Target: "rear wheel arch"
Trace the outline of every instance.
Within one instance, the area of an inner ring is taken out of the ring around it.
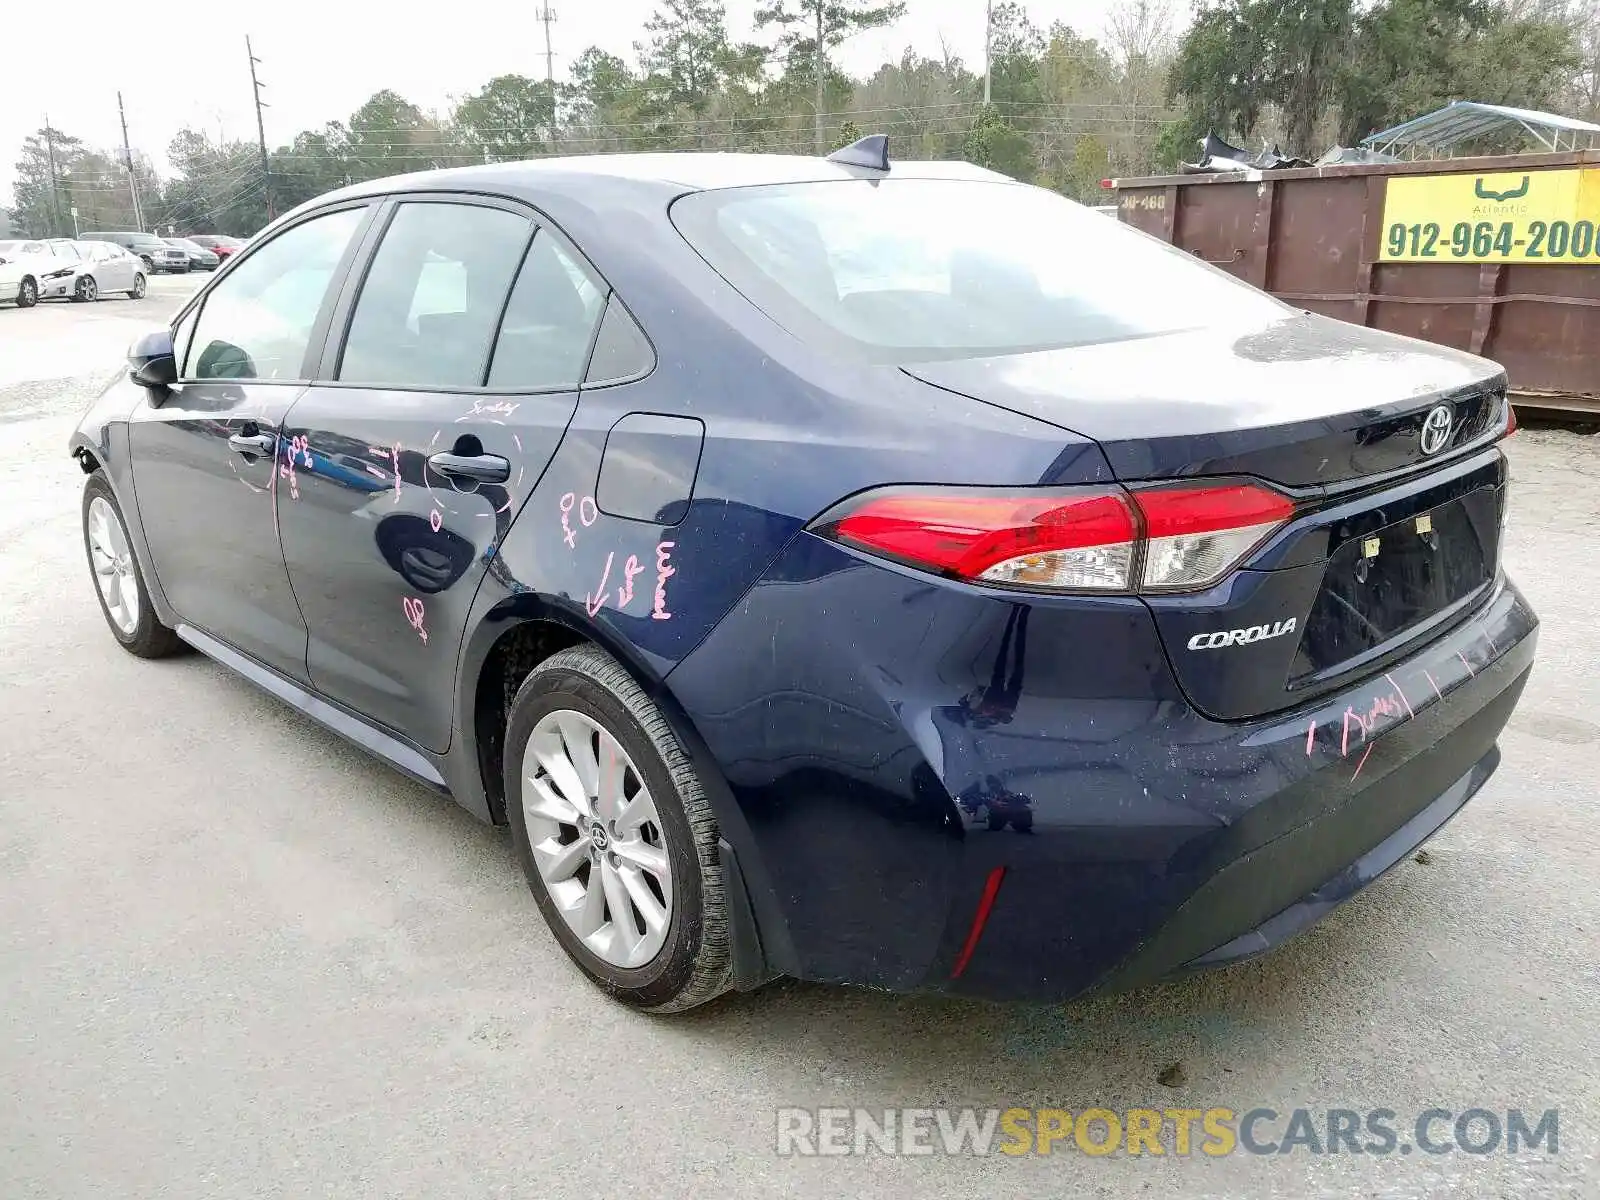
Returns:
[[[679,738],[698,747],[700,740],[685,712],[658,678],[645,668],[630,645],[591,626],[587,627],[551,616],[528,614],[499,633],[483,657],[470,686],[471,734],[480,777],[492,819],[497,825],[506,823],[503,777],[505,732],[512,703],[523,681],[537,666],[561,650],[591,644],[610,654],[661,709]],[[469,694],[463,686],[463,700]]]
[[[492,821],[499,826],[507,823],[503,778],[506,725],[511,704],[524,679],[542,662],[564,649],[593,642],[576,629],[561,622],[543,619],[527,619],[509,627],[496,638],[483,659],[472,685],[471,715],[477,767]]]

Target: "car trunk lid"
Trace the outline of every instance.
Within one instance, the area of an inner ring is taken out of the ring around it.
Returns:
[[[913,364],[907,373],[941,388],[1042,419],[1097,441],[1118,478],[1128,484],[1193,477],[1246,476],[1273,483],[1298,502],[1296,516],[1223,581],[1204,592],[1147,596],[1176,675],[1195,706],[1215,717],[1237,720],[1287,708],[1392,664],[1449,625],[1487,591],[1497,571],[1505,470],[1503,456],[1491,446],[1506,422],[1504,375],[1494,365],[1470,355],[1309,315],[1301,315],[1230,334],[1213,329],[995,358]]]

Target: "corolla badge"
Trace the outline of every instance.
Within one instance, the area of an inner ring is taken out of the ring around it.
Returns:
[[[1430,456],[1437,453],[1445,447],[1449,440],[1453,425],[1453,415],[1451,407],[1447,404],[1439,404],[1429,411],[1423,422],[1420,438],[1420,448],[1424,456]]]
[[[1292,617],[1272,624],[1263,624],[1243,628],[1196,634],[1187,641],[1187,648],[1191,650],[1206,650],[1248,644],[1279,637],[1294,632],[1297,626],[1297,619]]]

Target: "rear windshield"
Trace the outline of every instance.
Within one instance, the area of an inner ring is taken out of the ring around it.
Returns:
[[[909,362],[994,355],[1136,338],[1210,325],[1261,325],[1288,312],[1279,302],[1194,258],[1043,189],[1008,183],[909,179],[822,182],[701,192],[679,198],[671,218],[683,236],[725,279],[788,331],[803,340],[875,362]]]

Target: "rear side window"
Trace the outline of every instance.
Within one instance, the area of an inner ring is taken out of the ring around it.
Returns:
[[[1001,182],[889,179],[837,181],[701,192],[680,198],[670,212],[679,232],[724,278],[780,325],[803,341],[872,362],[889,363],[986,356],[1121,340],[1211,325],[1263,325],[1289,312],[1279,302],[1186,254],[1042,189]]]
[[[399,205],[384,235],[355,304],[337,378],[375,386],[470,388],[482,386],[495,330],[532,228],[531,220],[499,208],[455,203],[418,202]]]
[[[315,217],[278,235],[238,263],[205,300],[194,335],[188,370],[190,378],[293,380],[302,378],[302,366],[316,320],[337,267],[367,210],[352,208]]]
[[[488,382],[491,387],[533,390],[577,387],[582,376],[596,328],[607,300],[603,289],[549,232],[540,230],[524,262],[508,304],[496,345]]]
[[[584,382],[587,387],[635,379],[649,373],[654,365],[654,354],[649,341],[614,293],[608,301],[595,342]]]

